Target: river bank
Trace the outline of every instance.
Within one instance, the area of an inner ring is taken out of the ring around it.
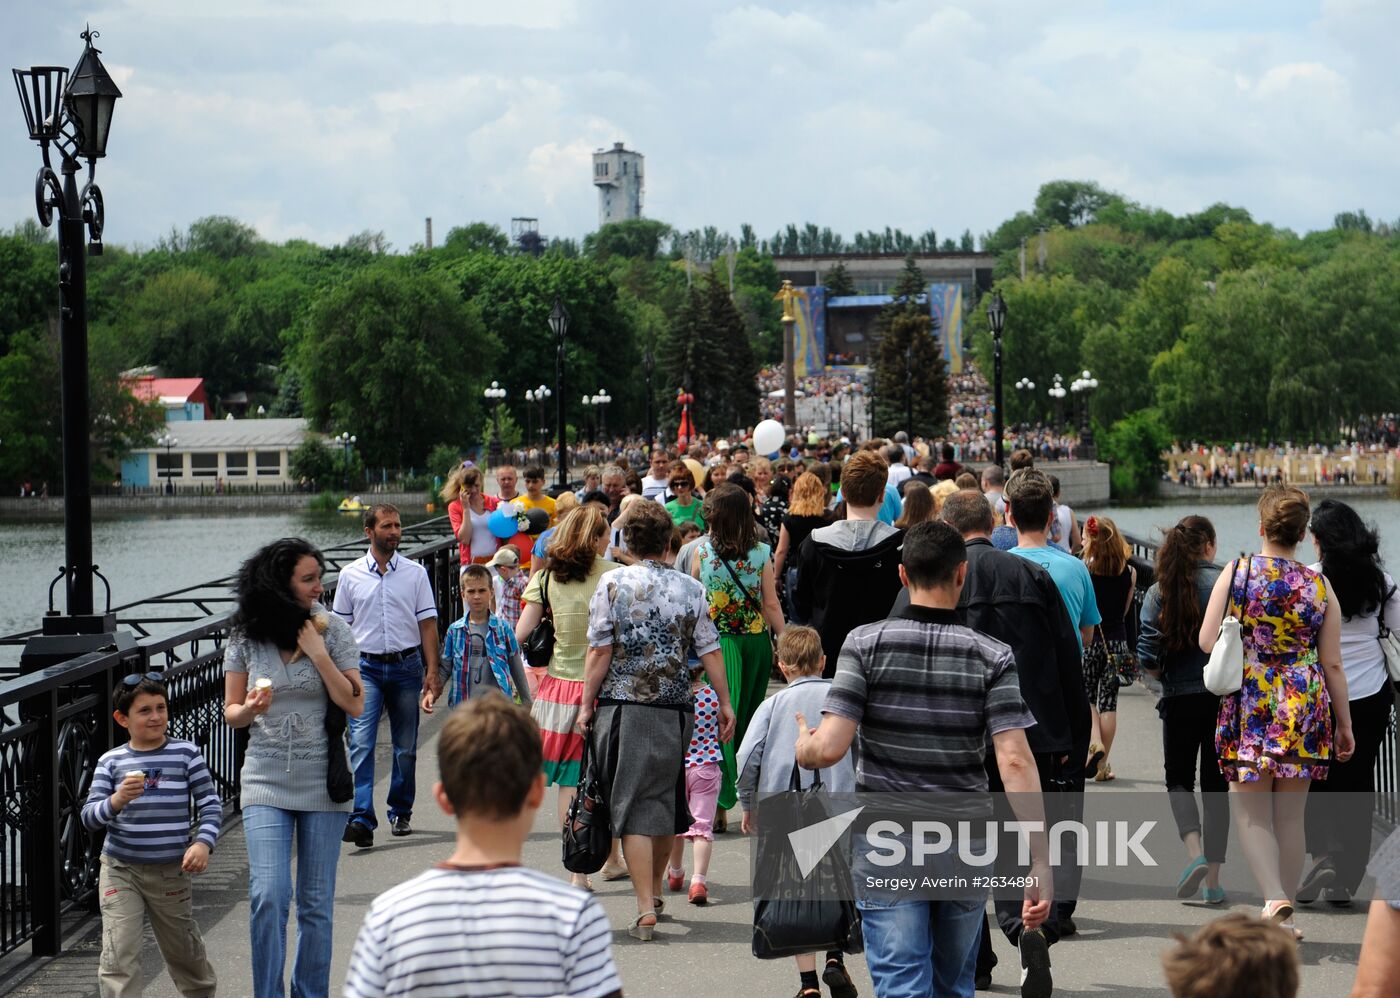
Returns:
[[[94,496],[92,500],[93,519],[116,518],[137,515],[159,516],[185,514],[229,515],[259,512],[278,513],[312,512],[317,493],[267,492],[262,493]],[[6,497],[0,500],[0,522],[62,521],[64,500],[60,497],[38,498]],[[428,513],[425,493],[415,492],[364,493],[361,497],[364,501],[387,502],[416,514]]]
[[[1256,504],[1263,487],[1250,484],[1211,488],[1184,487],[1176,483],[1162,482],[1155,504],[1178,506],[1204,506]],[[1327,498],[1350,502],[1365,499],[1388,499],[1392,493],[1388,485],[1318,485],[1306,483],[1297,483],[1308,495],[1313,504]]]

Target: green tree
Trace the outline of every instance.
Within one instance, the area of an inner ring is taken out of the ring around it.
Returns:
[[[934,318],[910,301],[892,303],[881,318],[883,331],[874,355],[875,431],[878,436],[891,436],[901,429],[931,439],[946,433],[948,412],[946,370],[934,333]],[[913,423],[909,423],[911,408]]]
[[[686,298],[658,344],[656,365],[664,385],[687,388],[697,398],[690,411],[699,431],[719,436],[755,422],[758,408],[756,365],[742,318],[723,285],[711,274],[694,283],[687,291]],[[674,431],[680,417],[673,400],[662,397],[659,410],[661,427]]]
[[[1042,222],[1072,228],[1094,220],[1097,213],[1120,198],[1111,192],[1106,191],[1093,181],[1081,181],[1059,180],[1042,185],[1035,200],[1035,214]]]
[[[1150,498],[1156,494],[1165,466],[1163,455],[1171,441],[1170,433],[1155,409],[1145,409],[1133,413],[1114,423],[1108,433],[1099,435],[1099,457],[1111,464],[1111,487],[1113,498],[1123,500]]]
[[[583,248],[584,255],[599,260],[617,256],[655,260],[663,253],[674,233],[670,226],[663,222],[651,219],[633,219],[602,226],[599,230],[585,237]]]
[[[481,253],[504,254],[509,247],[509,240],[505,233],[498,227],[489,223],[477,221],[464,226],[454,227],[448,231],[443,247],[452,254]]]
[[[498,350],[496,341],[483,327],[478,310],[464,303],[456,287],[438,274],[417,272],[402,261],[390,259],[365,269],[343,284],[325,289],[313,302],[297,352],[306,414],[320,430],[352,429],[359,438],[358,449],[368,466],[404,467],[420,466],[434,440],[466,438],[480,423],[480,385]]]
[[[58,269],[55,245],[37,242],[19,234],[0,236],[0,353],[4,352],[12,337],[19,331],[41,327],[49,313],[56,310]]]
[[[343,469],[343,457],[321,437],[309,437],[289,456],[289,467],[292,478],[309,482],[317,489],[329,488],[340,479]]]
[[[189,253],[204,254],[223,260],[231,260],[237,257],[251,256],[262,252],[266,247],[253,227],[229,216],[208,216],[197,220],[190,225],[185,248]]]
[[[827,289],[829,295],[835,297],[855,295],[856,291],[855,285],[843,263],[839,260],[823,277],[823,282]]]

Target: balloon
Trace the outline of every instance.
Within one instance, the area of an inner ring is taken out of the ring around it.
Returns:
[[[759,422],[753,432],[753,445],[756,452],[762,454],[771,454],[779,450],[783,442],[784,436],[784,429],[781,423],[775,420],[770,419]]]
[[[549,515],[544,509],[536,508],[527,509],[525,516],[529,525],[527,531],[530,535],[536,535],[549,528]]]
[[[496,538],[507,539],[515,535],[518,530],[517,518],[506,508],[506,504],[502,504],[488,519],[487,527]]]

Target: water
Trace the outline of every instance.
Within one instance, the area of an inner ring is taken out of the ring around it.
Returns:
[[[248,555],[270,540],[285,536],[301,536],[324,548],[363,538],[357,515],[279,512],[227,515],[195,514],[133,515],[94,521],[93,531],[94,561],[112,585],[112,605],[120,605],[231,574]],[[5,570],[0,576],[0,635],[37,627],[47,607],[47,588],[63,561],[63,526],[61,522],[0,523],[0,549],[5,550]],[[105,590],[99,579],[94,584],[97,609],[104,606]],[[65,609],[62,585],[55,589],[56,608]],[[424,516],[405,514],[405,522],[415,522]]]
[[[1111,517],[1123,532],[1148,541],[1159,542],[1163,532],[1183,517],[1195,513],[1206,516],[1216,528],[1220,562],[1243,552],[1258,552],[1260,543],[1257,509],[1253,503],[1233,505],[1203,505],[1197,508],[1185,503],[1147,507],[1117,507],[1100,511]],[[1377,498],[1359,498],[1348,502],[1366,521],[1379,526],[1381,555],[1392,574],[1400,574],[1400,501]],[[1310,563],[1317,559],[1310,534],[1297,549],[1300,559]],[[1075,510],[1083,516],[1089,510]]]

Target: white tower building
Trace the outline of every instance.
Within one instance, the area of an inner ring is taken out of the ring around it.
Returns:
[[[593,155],[593,181],[599,193],[599,226],[642,217],[643,171],[643,154],[626,150],[622,142],[616,142],[610,150],[598,150]]]

